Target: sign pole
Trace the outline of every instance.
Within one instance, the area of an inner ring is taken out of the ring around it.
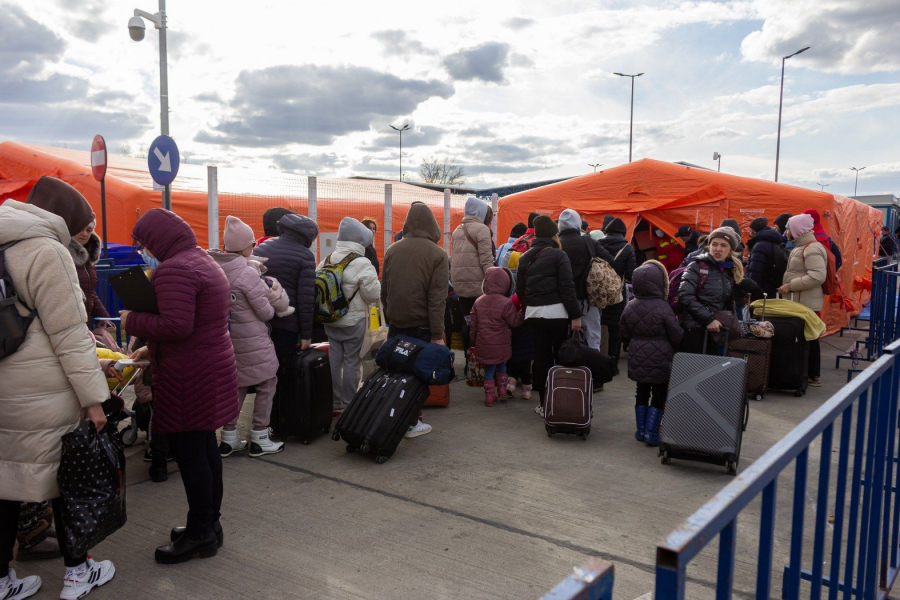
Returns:
[[[101,201],[102,225],[103,247],[103,258],[108,259],[108,246],[107,223],[107,210],[105,184],[105,176],[100,180]]]

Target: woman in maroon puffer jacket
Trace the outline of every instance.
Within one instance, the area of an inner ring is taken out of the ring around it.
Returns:
[[[68,249],[75,265],[80,286],[84,295],[84,301],[90,329],[92,330],[91,319],[104,319],[110,316],[96,292],[98,279],[95,265],[100,258],[102,243],[94,231],[96,220],[92,220],[90,224],[71,238]]]
[[[223,543],[219,520],[223,491],[221,458],[217,445],[215,431],[238,416],[238,384],[235,359],[228,329],[231,295],[229,283],[223,271],[204,250],[198,247],[196,236],[188,224],[174,213],[154,208],[137,221],[132,237],[160,262],[151,280],[158,302],[159,314],[122,312],[122,325],[128,333],[147,340],[148,345],[134,354],[134,359],[149,358],[152,364],[154,404],[154,432],[166,433],[171,453],[180,468],[189,504],[187,527],[172,530],[173,543],[156,549],[156,561],[165,564],[183,562],[195,556],[212,557]]]

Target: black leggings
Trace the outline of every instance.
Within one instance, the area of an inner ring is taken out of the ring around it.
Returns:
[[[21,506],[21,501],[0,500],[0,568],[5,576],[12,561]],[[58,498],[52,501],[55,525],[57,532],[60,549],[66,567],[76,567],[85,562],[87,555],[73,556],[69,551],[66,545],[62,521],[61,504]]]
[[[667,391],[667,384],[637,383],[635,405],[638,406],[651,406],[660,410],[665,410]]]
[[[808,374],[808,378],[816,378],[820,377],[821,367],[821,350],[820,341],[819,339],[809,342],[809,351]]]
[[[555,364],[556,357],[561,344],[568,339],[570,319],[553,319],[533,318],[526,320],[526,324],[532,337],[535,355],[535,359],[532,368],[533,387],[539,394],[542,407],[544,403],[546,390],[546,381],[549,371]]]
[[[212,532],[212,524],[219,519],[223,494],[222,460],[218,448],[214,431],[187,431],[167,434],[169,449],[180,470],[189,506],[185,534],[194,539],[205,537]]]
[[[532,383],[531,361],[507,361],[507,375],[512,378],[522,379],[521,380],[522,385],[531,385]]]

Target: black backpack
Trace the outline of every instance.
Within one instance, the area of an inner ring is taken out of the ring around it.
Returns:
[[[770,280],[776,287],[780,287],[783,281],[783,278],[787,268],[790,252],[783,243],[781,244],[771,244],[772,252],[772,263],[770,266]]]
[[[28,307],[20,301],[14,288],[11,276],[7,272],[5,264],[5,251],[19,242],[13,242],[0,246],[0,361],[14,353],[24,341],[29,327],[37,315],[37,311]],[[20,302],[29,312],[28,317],[22,317],[16,306]]]

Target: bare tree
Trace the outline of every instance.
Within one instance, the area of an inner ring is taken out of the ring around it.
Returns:
[[[426,183],[434,183],[448,185],[461,185],[465,184],[466,180],[464,168],[452,159],[448,157],[441,159],[433,157],[428,157],[423,159],[419,169],[419,175],[421,180]]]
[[[143,145],[134,148],[130,143],[127,142],[120,146],[117,153],[122,156],[137,158],[147,158],[148,154],[148,148]]]

